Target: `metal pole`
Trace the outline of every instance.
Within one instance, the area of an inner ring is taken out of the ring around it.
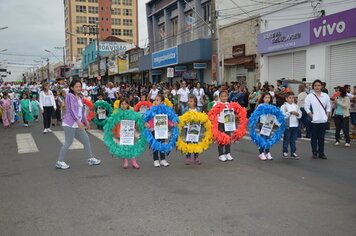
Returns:
[[[49,82],[50,78],[50,69],[49,62],[49,58],[47,58],[47,82]]]
[[[101,76],[100,60],[100,50],[99,46],[100,48],[99,37],[99,28],[98,24],[96,24],[96,28],[97,44],[97,52],[98,68],[98,75]],[[101,84],[101,80],[99,80],[99,84]]]
[[[216,80],[218,84],[220,80],[220,62],[218,40],[217,24],[217,20],[218,14],[216,10],[216,0],[211,0],[211,14],[212,14],[211,18],[212,30],[211,29],[212,36],[211,34],[212,42],[212,55],[216,55],[217,58],[216,63],[214,66],[216,67],[216,78],[212,78]]]

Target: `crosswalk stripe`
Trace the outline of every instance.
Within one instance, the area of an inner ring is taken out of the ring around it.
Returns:
[[[87,132],[101,140],[103,140],[104,135],[102,131],[100,130],[88,130]]]
[[[53,133],[59,140],[63,145],[65,141],[65,138],[64,131],[54,131]],[[69,149],[73,150],[74,149],[82,149],[84,148],[82,144],[83,143],[81,143],[76,139],[75,138],[72,144]]]
[[[38,148],[33,138],[32,134],[28,133],[25,133],[21,134],[16,134],[16,140],[19,154],[30,153],[39,152]]]

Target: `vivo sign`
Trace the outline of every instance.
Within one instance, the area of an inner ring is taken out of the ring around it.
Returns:
[[[356,8],[327,16],[298,24],[262,33],[258,35],[258,53],[262,54],[294,48],[315,44],[348,38],[356,37]]]

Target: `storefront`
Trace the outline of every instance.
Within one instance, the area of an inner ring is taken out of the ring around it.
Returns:
[[[356,8],[308,21],[262,33],[258,35],[258,53],[261,54],[261,80],[274,84],[278,79],[285,78],[290,78],[298,80],[306,78],[308,82],[318,79],[326,82],[329,90],[336,86],[342,86],[346,84],[355,85],[356,81],[355,77],[356,71]]]

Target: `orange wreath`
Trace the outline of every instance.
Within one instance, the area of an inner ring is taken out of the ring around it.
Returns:
[[[134,110],[135,112],[139,112],[141,106],[145,106],[149,108],[152,106],[152,103],[148,101],[141,101],[134,106]]]
[[[214,140],[220,145],[227,145],[231,144],[231,141],[235,142],[241,139],[246,133],[246,129],[248,121],[246,109],[235,102],[230,102],[232,103],[226,104],[219,103],[212,108],[208,114],[210,119],[212,123],[212,131]],[[221,112],[226,108],[229,109],[233,109],[236,116],[239,120],[239,125],[237,129],[233,132],[231,136],[230,136],[225,133],[218,130],[218,117]]]
[[[95,113],[91,110],[94,110],[94,105],[91,101],[87,99],[83,99],[84,106],[85,104],[88,107],[89,111],[88,115],[87,116],[87,120],[90,121],[95,117]]]

